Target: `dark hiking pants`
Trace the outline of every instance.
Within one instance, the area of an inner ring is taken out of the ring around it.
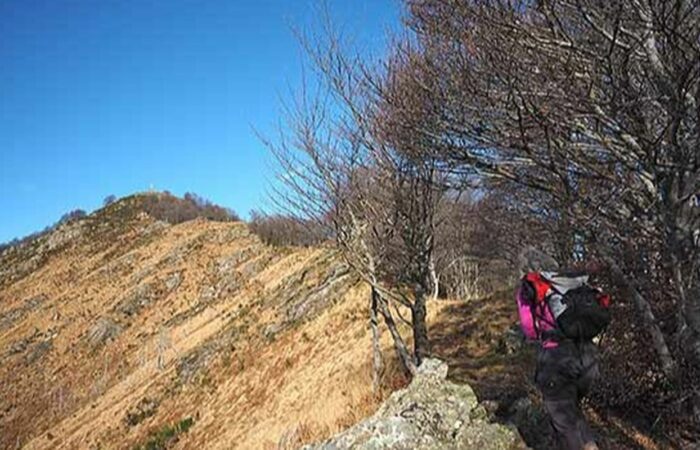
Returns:
[[[560,448],[568,450],[581,450],[586,443],[595,441],[594,436],[580,409],[580,400],[587,395],[592,383],[599,375],[596,346],[592,343],[576,344],[570,341],[562,341],[557,348],[541,349],[538,358],[535,380],[538,387],[542,393],[545,407],[550,417]]]

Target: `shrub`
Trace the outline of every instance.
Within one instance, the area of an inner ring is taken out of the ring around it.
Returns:
[[[116,201],[117,199],[115,195],[107,195],[103,200],[103,205],[104,207],[108,206]]]
[[[83,218],[87,216],[87,214],[84,210],[80,209],[76,209],[70,211],[62,216],[56,225],[60,225],[72,222]]]
[[[164,450],[170,445],[176,442],[181,434],[187,432],[194,423],[194,418],[188,417],[176,423],[166,425],[158,431],[151,433],[148,439],[144,444],[135,446],[134,450]]]
[[[240,219],[233,210],[217,205],[193,193],[186,193],[182,199],[166,192],[154,195],[150,195],[145,198],[142,207],[144,211],[156,219],[164,221],[173,224],[177,224],[200,217],[216,221],[236,221]]]
[[[329,238],[319,225],[310,221],[304,221],[288,216],[278,214],[270,215],[257,211],[252,211],[249,226],[252,232],[258,235],[265,244],[276,246],[301,246],[305,247],[315,245]]]

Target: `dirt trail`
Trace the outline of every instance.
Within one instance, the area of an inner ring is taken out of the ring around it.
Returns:
[[[505,422],[516,423],[526,442],[535,450],[546,450],[554,448],[551,431],[536,388],[532,382],[536,349],[531,345],[523,343],[517,331],[517,313],[511,294],[506,291],[489,297],[468,302],[442,302],[439,306],[431,305],[437,311],[430,330],[434,354],[449,362],[450,370],[448,378],[472,385],[481,401],[491,401],[497,419]],[[596,411],[591,405],[585,405],[585,413],[601,439],[601,448],[613,450],[639,449],[654,450],[673,447],[656,441],[619,416],[607,411]]]

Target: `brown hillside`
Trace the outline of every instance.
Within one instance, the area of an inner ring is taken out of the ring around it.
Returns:
[[[199,219],[173,225],[154,219],[143,211],[154,199],[140,195],[126,198],[95,213],[0,254],[0,448],[73,448],[77,449],[188,448],[288,449],[329,437],[372,413],[386,394],[402,385],[387,333],[383,333],[385,358],[389,359],[382,395],[374,397],[370,389],[370,336],[367,319],[368,291],[329,248],[274,248],[265,245],[241,222],[215,222]],[[498,416],[517,423],[530,446],[547,449],[547,428],[531,381],[533,356],[509,331],[517,321],[510,294],[504,293],[472,302],[432,301],[429,306],[429,325],[434,354],[450,363],[450,379],[472,384],[481,400],[495,401]],[[587,414],[611,448],[664,448],[621,419],[589,408]],[[529,398],[535,409],[513,408]]]
[[[140,205],[147,196],[133,196],[0,255],[0,448],[131,448],[158,434],[168,435],[167,426],[185,421],[187,432],[180,430],[177,447],[192,448],[205,443],[207,448],[273,448],[288,441],[290,445],[337,430],[362,415],[372,406],[368,385],[369,341],[364,313],[367,293],[330,249],[283,249],[267,247],[241,223],[224,223],[196,220],[172,226],[142,213]]]

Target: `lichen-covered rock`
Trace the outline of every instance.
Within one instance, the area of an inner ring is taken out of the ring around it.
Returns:
[[[145,419],[154,415],[158,409],[159,401],[148,397],[144,397],[134,407],[128,410],[123,420],[124,424],[128,427],[132,427],[137,425]]]
[[[68,244],[72,241],[74,241],[81,237],[84,231],[84,223],[80,221],[77,222],[63,225],[58,227],[55,231],[49,234],[46,240],[45,247],[45,251],[53,251]]]
[[[47,300],[47,296],[42,294],[41,295],[35,296],[27,300],[18,307],[11,309],[4,313],[0,313],[0,332],[7,330],[13,327],[15,323],[37,309]]]
[[[496,351],[501,354],[510,355],[517,353],[523,349],[526,345],[526,339],[519,325],[520,324],[514,324],[505,331],[498,339],[498,343],[496,347]]]
[[[35,363],[43,357],[52,350],[53,346],[52,340],[46,340],[37,343],[30,348],[25,356],[25,362],[29,365]]]
[[[141,310],[147,307],[156,300],[159,294],[157,283],[154,282],[150,283],[145,283],[137,286],[122,297],[115,306],[114,309],[125,316],[129,317],[137,315]]]
[[[428,358],[420,367],[417,375],[409,386],[392,394],[374,415],[325,442],[304,447],[308,450],[370,449],[457,449],[506,450],[527,448],[516,431],[502,425],[489,422],[485,409],[479,405],[477,398],[470,386],[450,382],[446,380],[448,366],[444,362]]]

